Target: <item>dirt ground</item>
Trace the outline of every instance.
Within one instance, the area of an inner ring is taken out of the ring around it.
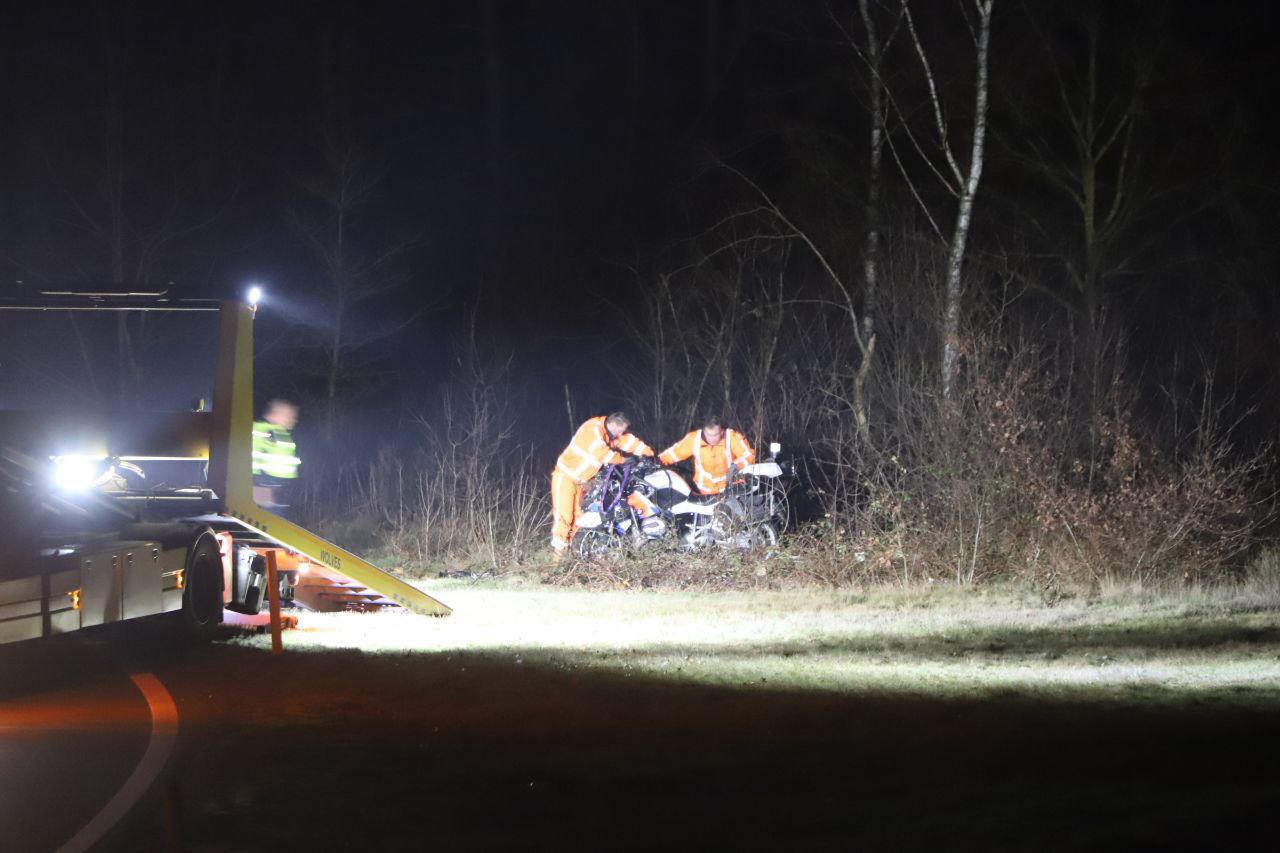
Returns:
[[[814,850],[951,848],[956,849],[1206,848],[1273,849],[1273,816],[1280,801],[1280,713],[1209,698],[1164,705],[1119,697],[1052,699],[1011,691],[948,698],[906,692],[778,688],[679,681],[638,670],[571,667],[536,649],[381,651],[311,648],[273,659],[255,642],[135,651],[127,666],[150,666],[170,688],[183,714],[180,747],[164,782],[137,813],[107,840],[116,849],[260,850],[723,849]]]

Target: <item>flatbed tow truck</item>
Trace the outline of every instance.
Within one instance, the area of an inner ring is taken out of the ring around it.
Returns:
[[[279,567],[279,591],[300,610],[405,610],[424,615],[448,616],[450,608],[426,593],[255,503],[252,484],[253,328],[255,308],[243,302],[175,299],[161,294],[44,294],[38,299],[0,301],[0,312],[60,311],[217,312],[218,340],[211,410],[158,412],[91,410],[0,410],[0,643],[39,638],[103,624],[178,611],[193,631],[209,633],[224,621],[224,611],[257,616],[267,600],[268,553]],[[149,464],[194,465],[198,482],[176,488],[157,488],[135,481]]]

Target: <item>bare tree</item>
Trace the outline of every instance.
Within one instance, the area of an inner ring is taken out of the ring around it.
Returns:
[[[1146,89],[1154,67],[1146,51],[1130,52],[1120,83],[1104,84],[1099,69],[1103,24],[1100,13],[1095,10],[1084,13],[1085,51],[1074,69],[1060,58],[1061,51],[1048,51],[1048,37],[1040,33],[1057,108],[1050,116],[1029,109],[1017,111],[1017,140],[1010,145],[1017,159],[1066,199],[1076,219],[1078,242],[1061,256],[1073,292],[1057,300],[1079,318],[1086,356],[1095,373],[1106,298],[1106,278],[1125,267],[1125,259],[1117,256],[1119,242],[1136,218],[1140,204],[1134,145]],[[1042,234],[1055,249],[1059,235]]]
[[[931,213],[891,138],[890,149],[912,192],[926,214],[935,232],[947,247],[942,325],[941,390],[944,399],[952,399],[959,370],[960,330],[963,296],[962,269],[972,222],[973,208],[983,169],[987,123],[989,83],[989,48],[994,0],[962,0],[960,5],[974,49],[975,78],[968,159],[963,165],[958,157],[934,71],[907,0],[901,0],[902,12],[927,93],[936,136],[929,151],[913,131],[904,110],[891,98],[891,102],[900,116],[907,141],[932,174],[957,204],[949,236],[945,234]]]
[[[881,201],[882,165],[886,126],[882,64],[883,51],[878,39],[875,23],[870,11],[868,0],[859,0],[859,12],[864,27],[866,60],[870,71],[868,78],[870,129],[866,198],[867,220],[863,255],[864,288],[863,332],[870,344],[874,346],[874,308],[878,287],[880,229],[882,220]]]
[[[859,360],[852,381],[851,409],[860,434],[865,441],[870,441],[866,401],[863,391],[875,348],[875,337],[865,335],[862,319],[862,306],[857,287],[840,273],[831,255],[821,247],[812,232],[801,227],[772,197],[763,187],[739,170],[726,164],[720,164],[751,188],[758,200],[758,205],[727,216],[721,224],[736,222],[745,218],[757,218],[762,215],[773,221],[777,227],[776,233],[765,230],[753,233],[732,243],[771,240],[781,240],[799,243],[817,263],[824,278],[832,285],[835,295],[834,300],[823,300],[837,305],[847,321],[849,334],[857,348]]]
[[[323,276],[319,294],[324,316],[318,342],[307,346],[321,351],[324,435],[327,440],[333,440],[341,385],[352,376],[353,356],[368,345],[402,331],[413,318],[403,318],[398,322],[356,326],[352,321],[355,310],[363,303],[403,286],[406,277],[397,269],[397,262],[414,241],[410,239],[388,240],[369,236],[362,227],[361,215],[374,200],[384,175],[369,163],[361,143],[343,130],[331,128],[324,136],[320,171],[300,182],[310,201],[296,206],[290,214],[294,230],[318,261]]]
[[[875,320],[879,295],[881,240],[884,217],[883,204],[883,154],[887,136],[887,104],[884,74],[884,59],[886,51],[893,41],[903,20],[901,12],[896,15],[886,36],[881,40],[870,0],[859,0],[858,8],[862,37],[858,39],[853,26],[845,27],[828,6],[829,15],[865,67],[869,123],[868,154],[865,195],[865,225],[862,262],[863,278],[861,340],[865,341],[865,349],[852,383],[852,409],[861,436],[869,443],[870,437],[866,385],[871,369],[876,342]]]

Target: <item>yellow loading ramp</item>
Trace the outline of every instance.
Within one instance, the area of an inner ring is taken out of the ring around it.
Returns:
[[[246,528],[240,526],[241,545],[252,549],[265,557],[268,551],[274,551],[278,571],[295,573],[293,601],[313,611],[328,612],[340,611],[377,612],[387,609],[402,609],[401,604],[361,585],[324,565],[310,561],[305,555],[283,547],[270,540],[245,541],[243,537]],[[233,532],[226,534],[234,539]]]
[[[253,357],[253,309],[232,300],[220,305],[219,351],[215,385],[209,451],[208,487],[224,499],[225,515],[268,540],[292,550],[325,568],[321,574],[339,586],[344,577],[356,585],[349,594],[357,597],[361,586],[415,613],[438,616],[451,614],[451,608],[424,592],[315,534],[256,505],[252,491]]]

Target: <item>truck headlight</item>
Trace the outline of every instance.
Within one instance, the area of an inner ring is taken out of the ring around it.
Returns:
[[[53,483],[58,489],[69,492],[83,492],[92,488],[97,484],[102,473],[103,457],[73,456],[58,456],[52,458],[53,467],[52,476]]]

